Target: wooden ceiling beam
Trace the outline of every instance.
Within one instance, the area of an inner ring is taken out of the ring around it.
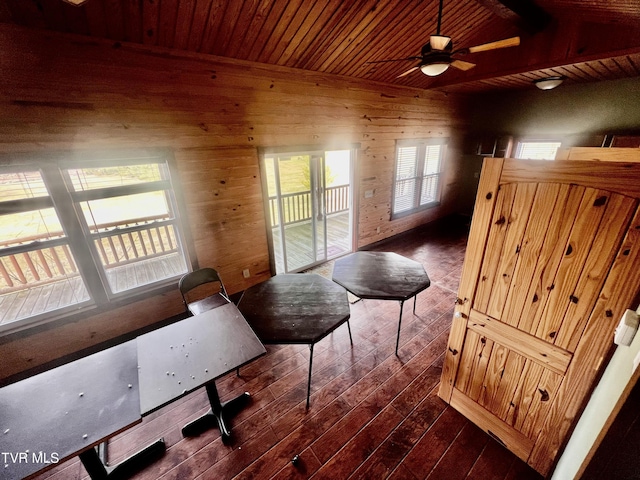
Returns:
[[[532,0],[475,0],[480,4],[498,16],[512,23],[517,27],[528,33],[533,34],[543,31],[549,24],[552,17]]]
[[[458,58],[478,64],[475,68],[465,72],[450,69],[441,76],[422,79],[422,88],[436,88],[451,85],[503,77],[526,72],[532,72],[562,66],[640,53],[640,34],[637,29],[624,26],[615,27],[603,25],[588,27],[574,21],[560,26],[555,21],[545,31],[533,36],[523,39],[520,46],[481,53],[466,55]]]
[[[464,84],[482,81],[488,81],[492,79],[504,79],[516,75],[524,74],[530,72],[539,72],[550,69],[561,69],[565,67],[597,61],[601,61],[628,56],[640,55],[640,46],[629,48],[624,50],[613,52],[596,53],[588,55],[580,55],[571,57],[561,62],[555,61],[550,61],[527,65],[523,65],[513,68],[499,70],[501,71],[488,72],[477,75],[464,75],[470,72],[462,72],[453,79],[443,81],[438,77],[434,77],[434,81],[426,88],[432,89],[443,88],[464,85]],[[555,75],[558,73],[554,72],[549,75]]]

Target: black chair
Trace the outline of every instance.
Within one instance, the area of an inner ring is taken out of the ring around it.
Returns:
[[[230,301],[222,281],[217,271],[212,268],[202,268],[186,274],[180,280],[178,285],[185,307],[194,315],[210,310],[231,302]]]

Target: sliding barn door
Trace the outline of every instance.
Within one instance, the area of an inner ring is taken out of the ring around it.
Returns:
[[[534,161],[485,159],[440,389],[441,397],[542,474],[547,475],[610,352],[615,328],[625,309],[637,307],[632,303],[640,285],[640,216],[637,209],[640,192],[640,164],[630,163],[575,161]]]

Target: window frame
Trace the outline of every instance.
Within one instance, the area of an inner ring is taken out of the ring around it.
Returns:
[[[95,238],[101,234],[91,231],[80,206],[81,202],[95,199],[129,195],[137,193],[164,190],[174,218],[152,224],[156,227],[172,224],[186,271],[193,270],[195,255],[183,198],[176,182],[178,176],[172,151],[165,148],[142,148],[138,149],[118,149],[94,152],[67,151],[27,154],[0,154],[0,172],[39,171],[49,195],[4,202],[0,201],[0,213],[10,213],[32,210],[34,205],[46,208],[54,208],[65,238],[40,242],[53,245],[61,242],[68,245],[83,283],[89,295],[88,300],[12,321],[0,327],[0,337],[9,334],[95,310],[103,311],[165,292],[169,288],[173,288],[182,273],[120,291],[113,290],[107,281],[105,268],[95,245]],[[77,168],[106,167],[158,163],[165,167],[169,178],[137,184],[74,191],[67,170]],[[31,245],[4,248],[3,256],[30,250]],[[119,229],[118,233],[128,233],[127,229]]]
[[[441,205],[442,182],[441,181],[449,139],[445,137],[435,137],[431,138],[396,140],[391,203],[391,220],[397,219]],[[415,172],[415,184],[414,197],[411,208],[396,212],[396,194],[398,187],[398,183],[409,179],[398,179],[399,155],[400,148],[416,147]],[[424,175],[424,170],[427,148],[436,145],[440,146],[437,172],[429,175]],[[424,180],[428,177],[437,177],[435,200],[422,204],[421,202]]]

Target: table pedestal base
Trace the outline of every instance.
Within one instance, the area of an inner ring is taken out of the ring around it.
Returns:
[[[158,459],[165,453],[166,447],[164,440],[162,438],[149,445],[123,461],[113,466],[107,466],[104,464],[95,448],[91,448],[81,453],[79,457],[92,480],[121,479],[125,479],[130,477]]]
[[[182,429],[183,436],[188,437],[197,436],[211,428],[217,426],[221,433],[223,442],[225,442],[231,437],[231,429],[227,422],[229,418],[233,416],[246,406],[250,399],[250,394],[245,392],[233,399],[223,403],[220,402],[219,396],[214,382],[210,382],[205,386],[211,408],[207,413],[186,425]]]

